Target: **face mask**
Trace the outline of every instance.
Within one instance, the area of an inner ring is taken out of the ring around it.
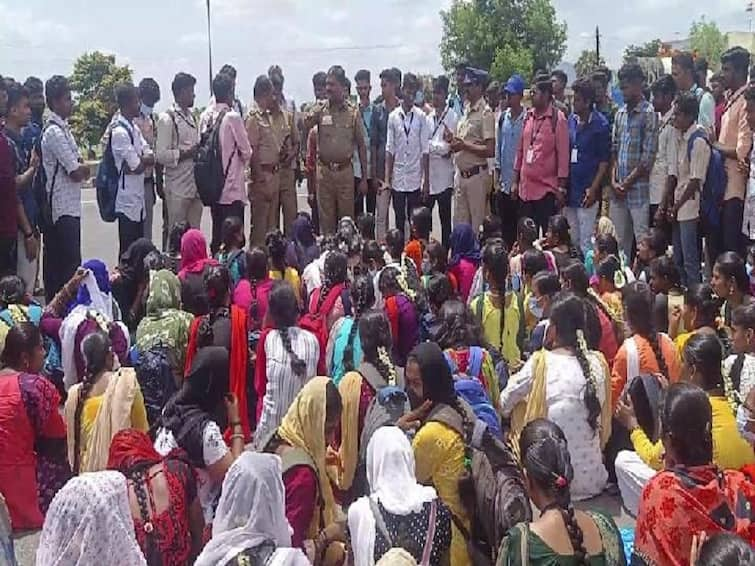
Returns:
[[[432,272],[432,264],[428,261],[423,261],[422,264],[422,273],[425,275],[430,275]]]
[[[531,296],[528,301],[528,306],[531,313],[539,320],[543,318],[543,309],[540,305],[536,297]]]
[[[421,91],[417,91],[414,102],[417,105],[422,105],[424,102],[424,93]]]
[[[140,110],[143,116],[149,116],[151,115],[153,111],[153,107],[145,105],[144,103],[141,103],[141,107]]]
[[[510,279],[510,282],[511,290],[517,293],[521,291],[522,284],[521,277],[521,276],[517,274],[513,274]]]
[[[753,271],[753,265],[748,262],[747,264],[746,262],[746,272],[749,278],[750,276],[751,278]]]

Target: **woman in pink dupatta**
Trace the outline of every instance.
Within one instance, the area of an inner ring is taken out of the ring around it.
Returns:
[[[208,266],[218,265],[217,261],[209,256],[205,237],[199,229],[191,229],[183,235],[181,242],[181,261],[178,275],[182,285],[182,305],[185,310],[197,316],[207,314],[209,309],[204,283],[204,272]]]

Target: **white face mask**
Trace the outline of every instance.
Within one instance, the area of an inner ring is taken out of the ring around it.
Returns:
[[[153,109],[154,107],[141,103],[141,107],[140,109],[141,113],[145,116],[149,116],[153,113]]]

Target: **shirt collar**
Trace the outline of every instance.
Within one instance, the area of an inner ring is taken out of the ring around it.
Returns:
[[[690,126],[683,134],[682,136],[685,141],[689,140],[692,134],[696,132],[699,128],[698,124],[695,120]]]
[[[62,126],[67,127],[67,121],[55,112],[51,111],[49,115],[49,120],[54,122]]]
[[[485,101],[484,97],[481,96],[473,105],[471,102],[467,102],[470,113],[471,112],[481,111],[484,107]]]
[[[522,108],[518,116],[515,118],[512,117],[512,113],[510,108],[507,108],[505,112],[505,120],[511,122],[517,123],[523,120],[527,112],[526,108]]]

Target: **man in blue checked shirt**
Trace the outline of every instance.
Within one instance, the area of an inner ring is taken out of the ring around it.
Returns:
[[[615,226],[619,244],[626,257],[630,257],[633,240],[638,239],[648,230],[649,220],[649,175],[652,168],[657,150],[659,123],[658,116],[653,107],[644,97],[643,90],[645,75],[641,67],[634,62],[623,66],[619,72],[619,80],[625,103],[617,113],[613,130],[613,157],[612,180],[609,214]]]
[[[590,79],[579,79],[572,86],[574,97],[573,103],[574,111],[568,121],[570,144],[570,180],[564,213],[569,223],[573,242],[578,245],[584,255],[592,247],[591,238],[593,234],[601,196],[601,183],[609,166],[610,158],[610,133],[607,119],[595,107],[595,89]]]

